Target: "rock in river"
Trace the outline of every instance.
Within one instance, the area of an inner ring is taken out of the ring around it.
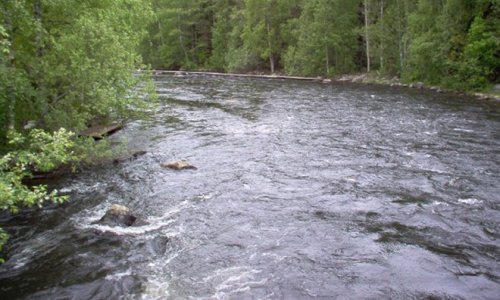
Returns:
[[[198,169],[194,166],[184,161],[173,161],[166,163],[162,163],[161,166],[163,167],[172,169],[177,170],[191,169],[195,170]]]
[[[136,151],[124,156],[118,157],[113,159],[113,163],[116,164],[134,160],[141,156],[146,154],[147,152],[148,151],[139,150],[141,151]]]
[[[122,205],[117,204],[113,204],[111,207],[99,221],[95,222],[96,224],[112,226],[125,226],[140,225],[145,222],[143,221],[127,207]]]

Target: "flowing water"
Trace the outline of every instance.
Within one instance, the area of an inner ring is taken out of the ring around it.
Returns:
[[[52,183],[72,198],[70,202],[58,207],[49,206],[10,217],[4,215],[1,224],[12,236],[4,252],[7,262],[0,266],[0,299],[500,299],[500,104],[421,91],[383,87],[272,80],[257,80],[195,76],[183,77],[164,76],[156,78],[160,104],[150,119],[133,122],[112,138],[127,141],[132,150],[146,150],[147,154],[120,164],[104,164],[103,168],[84,171]],[[126,205],[145,217],[148,225],[124,228],[93,225],[113,203]],[[197,166],[198,170],[175,171],[163,168],[159,164],[174,159],[183,159]]]

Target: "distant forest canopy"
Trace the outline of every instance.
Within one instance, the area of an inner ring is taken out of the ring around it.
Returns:
[[[232,72],[278,72],[292,75],[315,76],[332,76],[340,74],[374,71],[383,76],[398,76],[407,81],[419,81],[456,89],[483,90],[498,82],[500,70],[500,0],[151,0],[157,17],[149,28],[148,38],[142,43],[141,50],[144,60],[154,68],[191,70],[202,69]]]

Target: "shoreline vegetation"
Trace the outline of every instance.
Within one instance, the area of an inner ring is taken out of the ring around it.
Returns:
[[[479,100],[489,100],[500,101],[500,91],[496,93],[492,93],[469,91],[463,91],[443,88],[438,86],[427,85],[421,82],[404,83],[397,77],[389,78],[372,74],[363,73],[361,74],[347,74],[336,76],[332,78],[326,78],[321,76],[313,77],[291,76],[279,74],[249,73],[230,73],[207,71],[202,70],[194,71],[164,70],[156,69],[152,71],[154,76],[161,75],[186,76],[191,75],[203,75],[208,76],[231,77],[248,78],[259,79],[271,79],[292,80],[321,82],[326,84],[333,83],[355,83],[380,85],[392,87],[400,87],[425,90],[433,91],[439,93],[453,94],[459,96],[466,96],[473,97]]]
[[[500,86],[500,11],[500,2],[492,0],[466,1],[462,0],[274,0],[169,0],[165,2],[155,2],[152,6],[158,17],[149,27],[148,37],[140,46],[145,62],[154,69],[177,70],[211,70],[219,72],[250,74],[260,72],[271,74],[283,73],[288,76],[321,77],[339,81],[388,84],[398,86],[428,87],[437,91],[453,91],[462,92],[482,98],[487,94],[499,92]]]
[[[145,67],[138,47],[147,35],[147,27],[154,19],[151,0],[117,1],[88,1],[68,0],[62,1],[18,0],[12,1],[0,1],[0,213],[8,215],[29,208],[43,207],[49,202],[60,203],[69,200],[69,196],[56,190],[45,184],[31,184],[48,172],[57,174],[75,170],[82,166],[107,159],[119,150],[105,140],[95,142],[113,128],[93,128],[98,130],[87,130],[94,125],[108,125],[115,120],[125,120],[140,115],[145,115],[155,98],[154,87],[147,72],[135,77],[133,70]],[[2,248],[9,234],[0,227],[0,257],[3,257]]]

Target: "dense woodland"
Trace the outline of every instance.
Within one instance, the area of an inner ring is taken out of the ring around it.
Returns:
[[[499,80],[500,66],[500,1],[496,0],[153,0],[153,8],[156,13],[156,20],[150,25],[148,38],[144,42],[141,49],[144,59],[155,68],[176,69],[203,69],[233,72],[261,72],[311,76],[332,76],[345,73],[376,72],[381,76],[397,76],[406,81],[418,81],[455,89],[482,90]]]
[[[0,5],[0,210],[17,211],[19,207],[38,205],[47,200],[64,201],[55,191],[49,192],[45,186],[27,187],[22,181],[36,171],[48,171],[62,164],[76,164],[98,151],[95,144],[74,134],[97,121],[123,119],[143,109],[152,86],[146,72],[134,73],[137,69],[146,70],[150,68],[247,72],[282,73],[294,75],[331,77],[335,75],[366,72],[457,89],[488,91],[500,78],[500,0],[85,0],[1,0]],[[0,229],[0,248],[5,235]]]

